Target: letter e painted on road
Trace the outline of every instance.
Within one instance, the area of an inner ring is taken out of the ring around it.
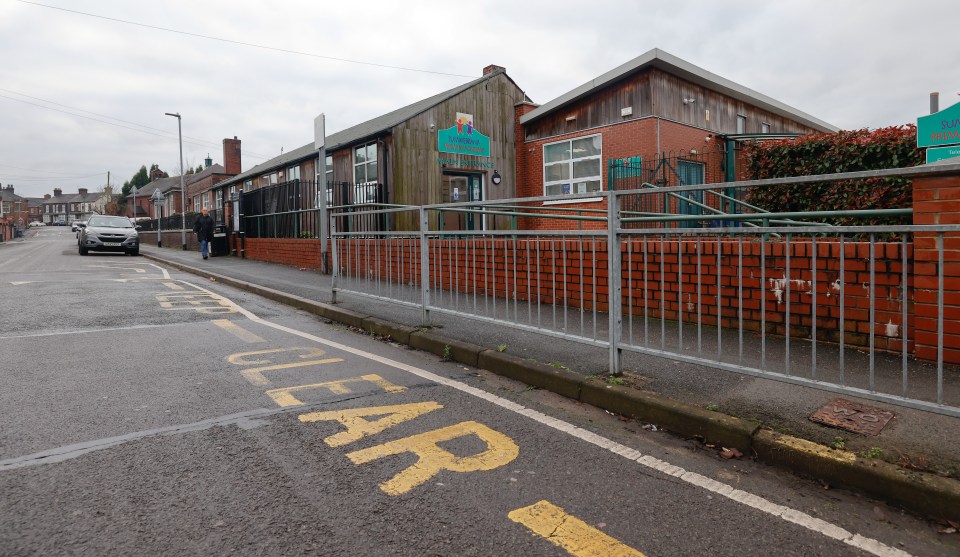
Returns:
[[[423,433],[354,452],[345,455],[356,464],[363,464],[388,456],[412,452],[419,457],[416,463],[380,485],[381,490],[390,495],[401,495],[426,482],[443,470],[458,472],[465,472],[493,470],[514,460],[519,454],[519,448],[512,439],[482,424],[472,421],[468,421],[451,426]],[[475,455],[460,457],[441,448],[438,444],[468,435],[475,435],[487,444],[487,449]]]
[[[335,394],[349,394],[355,392],[347,385],[354,383],[371,382],[387,392],[405,392],[406,387],[396,385],[375,374],[368,374],[360,377],[336,380],[320,383],[272,389],[264,392],[269,396],[281,407],[303,405],[304,403],[295,397],[293,393],[304,390],[321,389],[326,389]]]
[[[333,448],[354,442],[364,437],[382,432],[390,427],[442,408],[437,402],[424,402],[398,405],[318,412],[303,414],[298,417],[301,422],[331,421],[337,421],[345,426],[347,430],[328,437],[323,441]],[[377,420],[369,421],[363,418],[371,416],[385,416]]]

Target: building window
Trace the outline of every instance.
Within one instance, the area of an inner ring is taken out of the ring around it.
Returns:
[[[736,133],[741,134],[745,133],[746,125],[746,116],[739,114],[738,113],[736,123]]]
[[[215,193],[215,208],[218,210],[224,207],[223,199],[223,189],[217,189]]]
[[[323,185],[327,200],[326,202],[327,206],[333,206],[333,182],[334,178],[333,165],[333,156],[328,154],[325,158],[325,165]]]
[[[299,180],[301,177],[300,170],[300,166],[292,166],[286,169],[286,180],[288,181]]]
[[[765,133],[770,133],[770,124],[765,122],[764,121],[761,125],[761,132],[767,134]]]
[[[194,199],[194,212],[199,212],[200,210],[200,196],[195,196]]]
[[[543,145],[544,170],[544,195],[577,194],[602,191],[602,170],[601,166],[602,148],[601,134]]]
[[[244,181],[243,188],[243,192],[248,192],[252,190],[253,190],[253,180],[252,179]]]
[[[210,194],[211,193],[208,192],[201,194],[202,204],[202,208],[209,209],[210,207]]]
[[[376,182],[378,178],[377,151],[377,143],[374,142],[359,146],[354,149],[354,176],[356,184],[362,184],[372,182]]]

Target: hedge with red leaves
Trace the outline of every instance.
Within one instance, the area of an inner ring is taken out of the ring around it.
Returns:
[[[792,139],[745,144],[749,171],[753,178],[759,179],[826,174],[915,166],[924,163],[924,152],[916,147],[916,126],[910,124],[873,130],[860,130],[813,134]],[[905,208],[911,206],[911,181],[901,178],[883,178],[754,189],[746,196],[748,202],[773,212]],[[908,224],[910,219],[888,218],[854,219],[850,217],[839,217],[828,221],[836,225],[869,224]]]

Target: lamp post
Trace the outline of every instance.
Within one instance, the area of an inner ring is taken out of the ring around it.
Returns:
[[[185,199],[184,176],[182,145],[182,136],[181,115],[178,113],[166,113],[164,114],[178,119],[178,131],[180,158],[180,181],[181,203],[181,222],[182,250],[187,251],[185,217]]]

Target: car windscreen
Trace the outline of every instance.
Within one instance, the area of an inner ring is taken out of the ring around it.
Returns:
[[[91,227],[110,228],[132,228],[133,226],[128,219],[120,217],[121,218],[92,218],[87,222],[87,226]]]

